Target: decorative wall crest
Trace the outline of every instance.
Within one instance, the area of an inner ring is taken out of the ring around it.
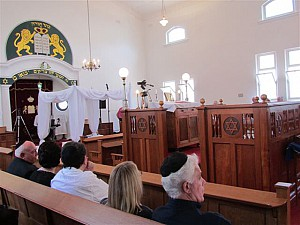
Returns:
[[[8,60],[26,55],[34,55],[32,54],[41,55],[46,55],[57,58],[70,64],[72,64],[72,54],[70,46],[68,42],[62,33],[53,26],[47,23],[40,21],[28,21],[21,24],[14,29],[11,33],[8,39],[6,47],[6,52]]]

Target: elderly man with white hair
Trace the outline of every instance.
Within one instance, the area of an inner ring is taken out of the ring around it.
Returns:
[[[164,161],[160,169],[162,177],[162,185],[170,198],[167,204],[156,209],[153,213],[152,219],[164,224],[173,225],[230,225],[231,223],[220,214],[213,212],[201,212],[200,209],[201,205],[200,203],[204,201],[204,186],[206,182],[201,175],[201,170],[198,164],[198,158],[196,154],[189,155],[179,152],[175,152],[167,157]]]
[[[17,176],[22,177],[28,179],[32,173],[38,169],[35,165],[33,165],[37,160],[37,148],[33,142],[29,141],[25,141],[22,145],[15,150],[15,157],[8,167],[7,172]]]

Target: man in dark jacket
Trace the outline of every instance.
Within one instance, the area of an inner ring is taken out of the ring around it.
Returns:
[[[169,196],[170,198],[167,204],[156,209],[153,213],[152,219],[165,224],[172,225],[229,225],[232,224],[221,215],[221,214],[213,212],[200,212],[200,203],[204,201],[204,186],[206,182],[201,175],[201,170],[198,164],[198,158],[195,154],[191,155],[186,155],[180,152],[175,152],[164,160],[160,170],[162,177],[162,183],[163,187]]]
[[[29,179],[30,175],[38,168],[33,164],[37,161],[37,153],[36,149],[37,149],[34,143],[30,141],[25,141],[22,145],[15,150],[15,157],[14,159],[8,167],[7,172],[17,176]]]

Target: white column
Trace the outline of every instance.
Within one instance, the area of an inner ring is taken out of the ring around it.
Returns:
[[[10,98],[9,89],[10,85],[1,85],[1,101],[0,103],[2,111],[1,110],[2,116],[0,115],[0,119],[2,117],[2,123],[4,127],[5,125],[8,131],[12,131],[11,111]]]

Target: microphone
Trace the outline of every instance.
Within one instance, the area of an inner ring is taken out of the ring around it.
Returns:
[[[106,86],[107,92],[109,90],[108,85],[107,83]]]

